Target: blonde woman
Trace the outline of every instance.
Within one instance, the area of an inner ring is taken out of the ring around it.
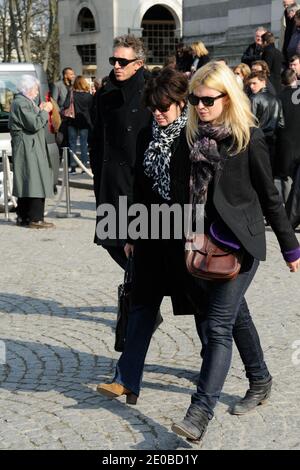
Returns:
[[[244,84],[246,83],[247,79],[251,72],[251,71],[250,67],[247,64],[241,63],[235,67],[234,68],[233,70],[234,74],[238,76],[243,80]]]
[[[191,46],[192,53],[194,60],[191,68],[191,72],[194,73],[195,72],[204,65],[209,62],[210,58],[209,57],[209,53],[203,42],[199,41],[200,42],[194,42]]]
[[[79,135],[80,142],[81,160],[86,167],[88,160],[88,139],[93,126],[91,118],[93,105],[93,97],[90,91],[90,86],[84,76],[77,76],[74,82],[73,89],[69,92],[64,105],[64,108],[68,108],[72,99],[74,104],[75,112],[75,119],[68,118],[68,135],[70,148],[75,155],[77,151],[77,139]],[[76,173],[76,163],[72,156],[71,159],[71,164],[70,173]]]
[[[278,240],[284,258],[291,272],[298,271],[300,264],[300,249],[298,241],[288,220],[278,192],[274,186],[268,151],[262,131],[254,126],[254,120],[248,99],[239,86],[232,71],[225,65],[211,61],[194,75],[190,85],[187,139],[190,146],[191,174],[190,189],[194,204],[205,204],[206,223],[208,234],[221,244],[235,249],[244,255],[241,270],[236,280],[219,282],[211,281],[200,281],[202,289],[207,292],[208,305],[202,325],[203,360],[196,392],[192,396],[192,402],[183,421],[173,424],[172,429],[177,434],[195,441],[201,440],[212,417],[231,364],[232,342],[234,338],[243,360],[250,383],[250,387],[245,396],[231,411],[235,414],[243,414],[269,398],[271,389],[272,379],[265,364],[258,336],[249,312],[245,312],[241,325],[237,324],[238,312],[245,301],[244,296],[254,277],[260,261],[266,260],[266,248],[264,214],[268,220]]]

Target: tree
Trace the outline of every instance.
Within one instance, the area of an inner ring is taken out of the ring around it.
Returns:
[[[4,61],[10,61],[14,60],[38,63],[42,64],[44,69],[48,74],[50,80],[56,80],[58,76],[59,61],[58,46],[58,0],[0,0],[0,32],[2,36],[2,43],[1,47]]]

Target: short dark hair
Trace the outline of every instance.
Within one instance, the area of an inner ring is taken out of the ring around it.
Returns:
[[[162,106],[167,107],[174,103],[180,104],[183,100],[186,103],[188,91],[188,81],[185,75],[181,72],[167,66],[166,68],[162,69],[160,73],[150,79],[147,83],[145,88],[143,97],[145,106],[154,108]]]
[[[298,54],[293,55],[289,60],[289,63],[291,63],[295,61],[295,60],[299,60],[300,63],[300,55]]]
[[[282,84],[285,86],[289,86],[290,85],[296,80],[297,80],[297,75],[295,71],[291,69],[286,69],[281,75]]]
[[[256,72],[250,72],[252,73],[248,76],[247,81],[249,82],[251,79],[258,78],[258,80],[263,81],[267,81],[267,75],[262,71],[258,71]]]
[[[269,31],[267,31],[267,32],[263,34],[261,38],[262,38],[262,42],[268,44],[266,45],[274,44],[275,42],[275,37],[273,33]]]
[[[62,76],[63,78],[68,70],[72,70],[73,72],[73,68],[71,67],[65,67],[62,71]]]

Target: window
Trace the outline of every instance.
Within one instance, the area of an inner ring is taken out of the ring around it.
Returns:
[[[95,22],[94,17],[90,10],[87,8],[83,8],[80,12],[78,16],[78,20],[79,28],[81,32],[95,31],[96,27],[95,26]]]
[[[162,65],[168,57],[175,54],[175,47],[178,42],[178,39],[175,32],[176,28],[175,20],[169,10],[161,6],[154,6],[148,10],[144,16],[141,27],[143,28],[143,37],[148,53],[148,64]]]
[[[96,44],[88,44],[90,45],[85,45],[77,46],[77,50],[80,56],[82,61],[82,65],[96,65]]]

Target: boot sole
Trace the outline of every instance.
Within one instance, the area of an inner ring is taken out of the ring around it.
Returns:
[[[234,410],[230,410],[230,414],[238,416],[246,415],[245,414],[253,412],[258,406],[266,406],[269,399],[268,397],[260,402],[253,408],[249,410],[247,410],[243,412],[234,412]]]
[[[171,429],[174,433],[178,435],[186,438],[196,443],[196,442],[200,442],[200,438],[195,438],[195,436],[191,433],[186,430],[187,429],[183,427],[178,424],[173,424],[171,427]]]
[[[135,395],[131,393],[127,394],[120,394],[122,395],[115,394],[115,393],[105,389],[100,388],[96,388],[96,391],[106,397],[111,398],[118,398],[122,396],[125,396],[126,398],[126,404],[132,405],[136,405],[138,397]]]

